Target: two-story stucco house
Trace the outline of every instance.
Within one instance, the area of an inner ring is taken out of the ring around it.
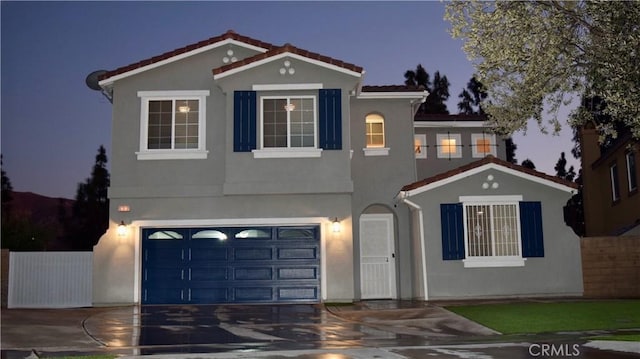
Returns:
[[[402,86],[363,86],[363,67],[288,45],[277,46],[231,32],[102,74],[99,85],[113,103],[113,135],[110,198],[110,228],[94,249],[94,303],[246,303],[348,301],[379,298],[427,299],[547,295],[580,295],[582,288],[578,239],[562,221],[561,208],[574,190],[572,184],[504,162],[502,139],[493,134],[482,119],[447,116],[414,119],[415,111],[428,94],[421,89]]]

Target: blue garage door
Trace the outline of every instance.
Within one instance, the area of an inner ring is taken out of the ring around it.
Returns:
[[[283,227],[165,228],[143,229],[142,288],[142,304],[195,304],[240,303],[307,302],[318,302],[320,283],[319,226]]]

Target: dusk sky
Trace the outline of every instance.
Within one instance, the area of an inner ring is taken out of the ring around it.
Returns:
[[[109,157],[112,146],[111,129],[111,104],[99,92],[90,90],[85,84],[85,77],[94,70],[103,69],[110,70],[233,30],[240,34],[277,45],[287,44],[362,66],[366,71],[364,85],[403,84],[403,73],[421,63],[433,77],[435,70],[447,76],[451,84],[448,105],[449,113],[457,113],[458,96],[474,72],[461,47],[463,42],[450,38],[449,25],[443,18],[445,4],[438,2],[70,2],[13,2],[1,1],[1,147],[6,171],[15,191],[29,191],[47,196],[73,198],[78,184],[89,176],[99,145],[105,145]],[[537,125],[530,124],[527,135],[515,134],[514,140],[518,147],[516,154],[518,162],[530,157],[540,171],[555,175],[553,168],[563,150],[571,163],[579,167],[571,155],[571,132],[568,127],[558,136],[540,134]]]

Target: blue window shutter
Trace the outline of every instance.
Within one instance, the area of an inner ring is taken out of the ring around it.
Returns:
[[[234,91],[234,152],[249,152],[256,148],[256,130],[257,125],[256,102],[256,91]]]
[[[542,220],[541,202],[519,202],[520,210],[521,235],[522,243],[522,253],[523,257],[544,257],[544,246]]]
[[[319,89],[319,147],[326,150],[338,150],[342,149],[342,126],[341,89]]]
[[[457,260],[465,258],[464,238],[463,207],[462,203],[453,203],[451,204],[440,204],[441,214],[442,248],[442,252],[443,260]]]

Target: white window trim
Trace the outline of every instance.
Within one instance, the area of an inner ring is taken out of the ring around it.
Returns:
[[[472,133],[471,136],[472,158],[482,158],[488,156],[486,155],[491,155],[496,156],[496,138],[495,134],[479,133]],[[490,153],[482,153],[478,152],[477,145],[477,139],[490,139]]]
[[[389,154],[390,148],[386,147],[365,147],[367,148],[363,148],[364,154],[366,156],[388,156]]]
[[[465,258],[463,262],[465,268],[498,267],[520,267],[525,265],[526,259],[522,257],[521,220],[519,206],[518,202],[522,201],[522,195],[512,195],[510,196],[460,196],[459,200],[463,205],[464,242],[465,244]],[[517,220],[516,222],[517,226],[516,231],[519,256],[469,256],[469,243],[467,223],[467,212],[466,207],[470,205],[515,205]]]
[[[619,185],[619,175],[617,172],[617,163],[614,163],[609,166],[611,192],[612,196],[612,201],[615,202],[619,200],[620,200]],[[615,180],[614,175],[614,171],[618,180],[618,181]],[[616,185],[617,182],[617,187]]]
[[[260,96],[260,107],[259,111],[260,117],[259,122],[259,149],[251,150],[255,158],[316,158],[321,157],[322,150],[318,146],[319,141],[318,136],[318,111],[317,96],[313,95],[288,95]],[[263,128],[264,124],[263,99],[282,99],[284,98],[288,99],[293,98],[309,98],[313,99],[314,115],[314,147],[290,147],[290,122],[287,121],[287,147],[283,147],[279,148],[275,147],[264,148],[264,132]]]
[[[637,177],[637,173],[633,175],[636,175],[636,187],[631,187],[632,183],[631,182],[631,178],[632,174],[630,166],[630,162],[629,160],[631,156],[634,156],[634,164],[637,168],[638,165],[636,157],[635,159],[635,155],[633,152],[629,152],[625,154],[625,156],[627,173],[627,177],[628,191],[632,192],[638,189],[638,185],[637,183],[638,179]],[[633,169],[636,170],[637,172],[637,169]]]
[[[426,159],[428,158],[427,149],[427,141],[426,134],[414,134],[414,154],[416,159]],[[415,152],[416,142],[418,142],[421,148],[422,149],[420,153]]]
[[[210,91],[206,90],[196,90],[188,91],[138,91],[137,95],[140,99],[141,103],[140,112],[140,141],[139,150],[136,154],[138,160],[157,160],[180,159],[206,159],[208,154],[206,147],[206,97],[210,95]],[[198,149],[147,149],[148,137],[148,106],[149,101],[162,100],[198,100],[199,107],[198,132]]]
[[[462,158],[461,134],[457,133],[452,133],[448,134],[437,134],[436,137],[437,145],[436,143],[437,149],[437,158],[443,159],[454,158]],[[456,152],[452,154],[448,153],[443,153],[441,143],[443,139],[456,139]]]
[[[266,148],[262,149],[251,150],[255,158],[317,158],[321,157],[323,149],[313,148]]]

